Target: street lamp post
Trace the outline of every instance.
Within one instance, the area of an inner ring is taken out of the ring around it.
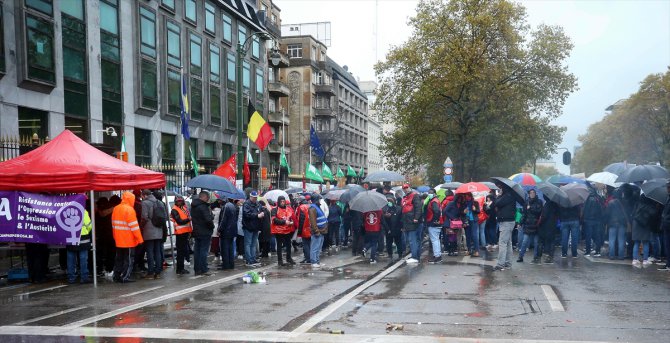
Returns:
[[[254,32],[243,42],[238,42],[236,52],[236,105],[237,109],[236,118],[237,142],[237,175],[240,176],[243,174],[243,170],[244,150],[242,145],[243,139],[242,131],[243,131],[242,115],[243,107],[243,59],[248,52],[250,41],[256,36],[263,40],[267,40],[272,39],[266,32]],[[280,57],[277,49],[273,47],[271,57],[272,63],[276,66],[279,62]]]

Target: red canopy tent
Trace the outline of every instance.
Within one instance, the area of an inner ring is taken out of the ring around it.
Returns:
[[[30,152],[13,159],[0,163],[0,190],[10,190],[31,192],[74,193],[82,193],[90,191],[90,198],[93,199],[93,191],[108,191],[134,189],[155,189],[164,188],[166,183],[164,174],[152,171],[133,165],[111,156],[101,151],[82,140],[69,130],[65,130],[50,142]],[[95,211],[92,210],[93,232],[93,277],[97,287],[96,269],[95,218]]]
[[[15,190],[35,192],[68,192],[105,191],[131,189],[154,189],[163,188],[166,183],[164,174],[148,170],[128,163],[113,157],[101,151],[82,140],[70,131],[65,130],[50,142],[30,152],[13,159],[0,163],[0,190]]]

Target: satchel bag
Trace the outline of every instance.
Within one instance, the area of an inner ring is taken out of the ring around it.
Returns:
[[[450,223],[449,228],[452,229],[460,229],[464,227],[463,221],[462,220],[454,219],[455,220],[451,220]]]

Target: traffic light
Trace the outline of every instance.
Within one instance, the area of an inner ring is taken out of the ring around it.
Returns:
[[[565,151],[563,154],[563,164],[566,165],[570,165],[571,161],[571,153],[569,151]]]

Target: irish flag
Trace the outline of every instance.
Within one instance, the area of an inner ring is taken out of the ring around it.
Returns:
[[[257,111],[249,100],[248,109],[248,114],[250,118],[247,130],[247,134],[250,140],[254,142],[259,148],[262,152],[264,150],[273,138],[273,134],[269,125]]]

